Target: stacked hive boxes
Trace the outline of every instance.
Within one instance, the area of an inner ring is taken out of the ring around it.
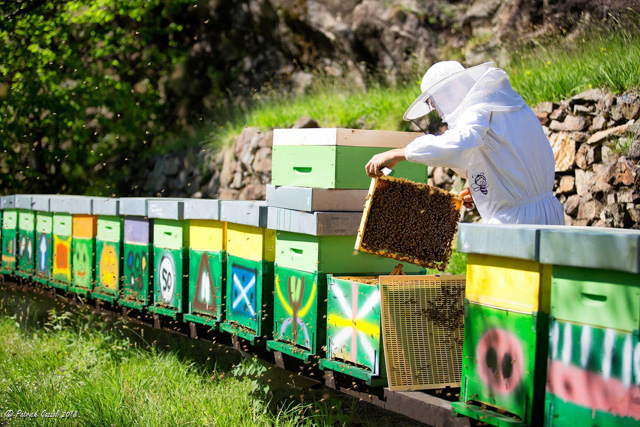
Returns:
[[[147,200],[143,198],[120,198],[119,203],[119,210],[124,222],[123,227],[123,252],[124,256],[122,274],[123,278],[122,291],[119,303],[125,307],[139,309],[149,305],[150,299],[150,280],[153,276],[153,220],[148,218]]]
[[[224,222],[220,220],[220,202],[216,200],[185,200],[184,215],[185,219],[189,221],[189,292],[188,313],[183,316],[183,320],[206,325],[216,328],[223,318],[223,294],[226,271],[226,227]]]
[[[546,395],[546,424],[554,426],[574,426],[578,425],[601,426],[637,426],[640,422],[640,345],[638,333],[640,326],[640,233],[634,230],[603,229],[580,227],[543,229],[540,233],[540,261],[553,265],[551,284],[551,320],[549,344],[549,360]]]
[[[95,285],[92,295],[95,298],[107,301],[113,304],[117,301],[121,291],[120,286],[120,276],[122,272],[122,220],[119,216],[119,200],[114,198],[93,198],[93,212],[97,217],[97,232],[95,242],[95,270],[96,274]]]
[[[53,216],[50,210],[50,196],[33,196],[32,201],[32,208],[35,213],[35,239],[34,243],[35,255],[35,268],[33,280],[42,284],[48,284],[51,277],[51,267],[53,247],[52,246]]]
[[[16,268],[17,256],[17,250],[16,246],[17,240],[17,232],[18,214],[15,208],[15,196],[3,196],[0,200],[0,208],[2,211],[2,261],[0,267],[0,273],[5,274],[12,274]]]
[[[335,279],[331,274],[343,276],[388,273],[397,265],[395,261],[353,251],[365,199],[371,181],[363,168],[373,155],[390,149],[406,146],[417,134],[398,132],[383,132],[341,129],[275,130],[273,150],[273,185],[267,186],[267,201],[270,206],[269,227],[277,230],[275,265],[274,339],[267,344],[271,348],[307,361],[313,355],[328,358],[321,361],[321,366],[328,369],[361,373],[360,377],[369,381],[380,373],[379,294],[377,282]],[[415,181],[427,182],[427,168],[422,165],[407,163],[398,166],[395,174]],[[417,267],[409,266],[404,269],[418,271]],[[371,357],[369,348],[378,356]],[[361,343],[361,335],[368,338]]]
[[[32,196],[24,195],[15,195],[15,204],[18,214],[18,229],[17,252],[18,259],[15,274],[20,277],[27,278],[32,277],[34,270],[34,263],[35,255],[34,251],[35,229],[35,215],[32,209]]]
[[[148,217],[154,218],[153,229],[154,262],[153,299],[153,305],[149,306],[149,312],[171,317],[175,319],[187,311],[188,289],[188,282],[186,278],[188,267],[189,228],[188,223],[184,218],[184,201],[179,199],[147,199]]]
[[[458,232],[458,251],[469,253],[466,283],[465,317],[461,401],[452,404],[455,412],[495,425],[518,423],[525,425],[541,425],[544,411],[544,397],[548,339],[548,322],[551,268],[539,261],[538,240],[539,226],[487,226],[461,223]]]
[[[97,218],[93,213],[93,200],[89,197],[72,197],[69,202],[69,212],[73,215],[72,222],[72,284],[67,288],[72,292],[86,296],[90,295],[93,289],[95,273],[94,259],[95,255],[95,239],[97,231]]]
[[[273,265],[275,254],[275,232],[266,228],[268,210],[265,202],[221,201],[221,220],[226,222],[227,262],[225,320],[220,326],[222,330],[246,339],[253,344],[264,343],[270,336],[273,319],[267,314],[272,312],[273,300]]]
[[[53,244],[52,279],[49,284],[55,287],[66,291],[72,280],[71,272],[72,254],[71,240],[72,242],[72,216],[70,213],[70,198],[64,197],[51,198],[50,204],[50,208],[53,213]]]

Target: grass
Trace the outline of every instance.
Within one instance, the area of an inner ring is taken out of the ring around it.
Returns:
[[[592,29],[589,34],[576,34],[566,38],[550,36],[532,46],[515,49],[507,63],[499,65],[508,72],[513,86],[531,106],[543,101],[556,101],[570,97],[589,88],[599,87],[618,93],[640,86],[640,32],[636,26],[620,24],[606,29]],[[291,127],[299,117],[305,115],[313,118],[323,127],[335,127],[398,130],[408,130],[408,123],[402,120],[402,114],[419,93],[419,81],[422,75],[416,75],[415,81],[390,87],[374,83],[367,91],[340,80],[316,77],[312,92],[295,97],[270,88],[255,95],[247,108],[219,112],[215,121],[202,130],[197,137],[200,143],[204,142],[209,148],[216,148],[230,143],[247,126],[255,126],[264,129]]]
[[[32,325],[24,316],[0,315],[0,334],[3,344],[0,351],[0,417],[10,410],[27,412],[46,411],[50,413],[73,411],[64,424],[105,426],[116,425],[139,426],[194,425],[234,426],[241,425],[276,425],[281,426],[349,424],[362,415],[355,400],[351,406],[336,398],[319,399],[310,403],[292,400],[281,400],[276,406],[270,405],[267,395],[256,391],[256,373],[262,374],[266,370],[253,367],[256,363],[242,362],[234,365],[200,347],[196,348],[192,341],[172,346],[170,350],[160,349],[156,342],[140,346],[138,340],[128,338],[124,332],[132,332],[126,325],[108,323],[90,314],[58,313],[53,309],[44,327]],[[47,425],[59,424],[62,420],[41,418],[39,414],[38,424]],[[16,424],[33,424],[27,419],[13,418]],[[0,425],[10,420],[0,418]],[[202,363],[203,355],[209,357]]]

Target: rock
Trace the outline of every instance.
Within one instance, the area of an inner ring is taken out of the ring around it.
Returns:
[[[594,173],[590,171],[584,171],[578,168],[575,172],[575,182],[577,194],[581,196],[585,197],[590,194],[589,191],[589,183],[594,176]]]
[[[636,160],[640,159],[640,140],[635,140],[628,149],[626,153],[626,157],[629,159]]]
[[[596,88],[592,89],[589,89],[574,96],[570,98],[570,102],[574,104],[579,104],[596,103],[602,99],[606,94],[603,90]]]
[[[241,200],[264,200],[266,197],[266,186],[262,184],[249,184],[242,189],[237,197]]]
[[[179,157],[181,156],[175,155],[167,155],[165,162],[165,174],[169,176],[175,175],[179,172],[181,168],[181,164],[185,161]]]
[[[259,129],[255,127],[245,127],[239,136],[236,142],[235,151],[236,158],[250,169],[253,160],[254,154],[258,148],[261,137],[261,133]]]
[[[578,227],[584,227],[589,225],[590,221],[591,220],[585,219],[578,219],[574,221],[572,225]]]
[[[561,103],[550,115],[549,117],[551,120],[562,121],[564,120],[567,114],[567,104],[565,103]]]
[[[564,175],[560,180],[558,187],[556,191],[557,194],[563,194],[570,193],[574,192],[575,188],[575,177],[570,175]]]
[[[229,183],[229,188],[234,189],[241,189],[243,186],[243,175],[241,171],[237,170],[236,170],[233,176],[233,178],[230,184]]]
[[[608,111],[613,105],[615,101],[615,97],[611,94],[610,93],[606,93],[597,103],[597,109],[600,111]]]
[[[598,131],[603,130],[606,123],[607,123],[607,119],[603,116],[605,115],[599,114],[601,115],[597,115],[592,121],[592,123],[588,130],[592,131]]]
[[[263,147],[258,149],[254,157],[254,160],[252,164],[252,170],[257,173],[270,173],[272,168],[272,148]]]
[[[301,116],[295,123],[293,126],[294,129],[311,128],[319,128],[319,124],[313,119],[307,116]]]
[[[295,94],[300,95],[305,94],[313,84],[313,75],[305,71],[295,71],[291,77],[291,81],[293,85],[293,90]]]
[[[567,115],[563,122],[556,120],[552,120],[549,126],[550,129],[554,131],[581,131],[586,129],[588,123],[586,117],[582,116]]]
[[[220,175],[220,187],[225,188],[229,188],[234,176],[234,171],[236,167],[236,163],[234,151],[234,147],[233,146],[224,150],[224,159],[222,165],[222,169]]]
[[[578,210],[577,218],[582,219],[593,220],[600,217],[603,207],[602,203],[594,199],[589,200],[581,200]]]
[[[202,190],[204,195],[208,198],[216,198],[218,194],[220,187],[220,179],[221,173],[214,173],[214,174]]]
[[[594,115],[596,114],[595,110],[595,106],[575,105],[574,106],[573,111],[574,115],[586,114],[587,115]]]
[[[619,126],[618,126],[605,130],[594,133],[586,142],[589,144],[596,144],[601,143],[614,136],[619,136],[625,133],[629,126],[629,124],[624,124]]]
[[[572,226],[574,221],[573,222],[573,218],[568,215],[565,212],[564,215],[564,225],[568,226]]]
[[[626,228],[632,225],[632,220],[624,205],[616,203],[617,204],[609,205],[605,206],[600,214],[600,219],[604,222],[605,226],[609,227],[622,228]]]
[[[605,146],[607,145],[602,145],[601,151],[602,163],[606,164],[616,160],[619,155],[609,147]]]
[[[549,125],[550,121],[549,116],[547,113],[541,112],[536,112],[535,114],[542,126],[546,126]]]
[[[616,103],[611,107],[610,114],[612,119],[616,121],[629,120],[640,118],[640,99],[638,96],[631,94],[623,94],[616,99]]]
[[[261,135],[259,141],[259,148],[263,148],[266,147],[271,148],[273,145],[273,140],[274,134],[273,130],[268,130],[268,131],[261,133]]]
[[[198,191],[191,196],[191,197],[195,199],[200,199],[204,198],[204,196],[202,192],[200,191]]]
[[[594,145],[582,144],[576,153],[576,165],[580,168],[585,170],[593,164],[601,161],[601,155],[602,147],[599,145]]]
[[[617,186],[631,186],[635,181],[637,171],[635,166],[623,157],[621,157],[615,165],[613,169],[614,179],[613,184]]]
[[[446,184],[451,184],[452,180],[450,176],[446,173],[444,168],[440,167],[436,167],[435,169],[434,167],[433,179],[435,186],[440,187],[445,185]]]
[[[578,195],[573,195],[569,197],[564,205],[564,211],[567,215],[574,216],[578,213],[578,209],[580,204],[580,196]]]
[[[555,163],[555,172],[564,172],[572,169],[575,163],[576,149],[576,144],[571,135],[566,132],[559,132],[555,134],[552,134],[549,140],[553,151]]]
[[[221,189],[217,197],[221,200],[238,200],[238,197],[240,192],[239,190],[231,189],[225,188],[227,189]]]
[[[640,224],[640,204],[636,204],[628,203],[626,206],[627,212],[630,216],[631,221],[632,221],[637,224]]]
[[[607,192],[612,190],[611,184],[614,178],[614,163],[609,165],[594,165],[594,175],[589,183],[591,192],[596,193],[603,192]]]
[[[620,203],[634,203],[640,199],[640,193],[635,193],[633,189],[629,188],[620,188],[617,193],[616,200]]]
[[[552,113],[554,108],[554,103],[552,102],[548,101],[546,102],[542,102],[533,107],[533,111],[537,114],[538,113],[543,113],[547,114],[547,116]]]

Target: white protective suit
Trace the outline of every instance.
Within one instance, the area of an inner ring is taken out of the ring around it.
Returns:
[[[426,101],[431,101],[449,128],[441,136],[429,135],[418,137],[406,147],[404,153],[407,160],[434,166],[450,167],[469,180],[471,194],[484,223],[565,225],[562,206],[552,193],[554,182],[554,158],[550,144],[536,116],[517,93],[511,87],[506,72],[488,63],[466,69],[453,60],[435,64],[427,71],[421,85],[423,92],[405,114],[405,120],[412,120],[424,116],[432,109]]]

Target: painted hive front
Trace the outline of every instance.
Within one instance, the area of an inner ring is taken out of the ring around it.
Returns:
[[[640,344],[637,330],[631,333],[612,329],[606,329],[556,320],[552,320],[550,329],[549,352],[549,361],[546,391],[546,426],[636,426],[640,424]]]
[[[118,301],[124,306],[138,309],[143,307],[149,305],[152,281],[153,259],[153,245],[150,243],[152,234],[151,232],[152,224],[151,220],[137,217],[126,217],[124,221],[123,251],[124,255],[123,264],[123,287],[122,298]]]
[[[37,282],[45,284],[48,283],[51,277],[52,269],[53,237],[52,239],[53,223],[53,214],[45,212],[38,212],[36,218],[36,250],[35,275],[33,279]]]
[[[95,247],[95,237],[96,233],[97,217],[90,215],[73,215],[72,269],[73,280],[69,290],[73,292],[86,295],[91,292],[95,283],[95,269],[94,265]]]
[[[19,210],[18,217],[19,217],[18,248],[18,262],[16,274],[22,277],[30,277],[34,274],[35,262],[35,212],[24,210]]]
[[[268,347],[301,359],[306,360],[314,356],[319,356],[324,354],[323,348],[326,342],[326,306],[325,302],[327,290],[326,274],[317,272],[309,272],[281,267],[276,264],[275,271],[274,330],[273,332],[274,340],[268,342]]]
[[[5,273],[11,273],[16,269],[18,250],[17,252],[17,210],[4,210],[2,220],[2,263],[0,272]]]
[[[465,315],[465,321],[461,393],[459,402],[454,402],[452,406],[455,412],[494,425],[505,425],[512,423],[535,426],[543,424],[544,402],[548,341],[548,315],[544,313],[525,314],[468,303]]]
[[[112,303],[116,301],[120,293],[121,275],[122,270],[121,265],[121,233],[122,223],[120,218],[116,216],[99,216],[97,223],[96,250],[96,285],[93,294],[93,298],[104,299]]]
[[[328,279],[327,326],[327,339],[326,358],[321,361],[321,367],[362,379],[372,385],[386,385],[383,350],[381,344],[381,326],[380,291],[377,277],[330,277]]]

